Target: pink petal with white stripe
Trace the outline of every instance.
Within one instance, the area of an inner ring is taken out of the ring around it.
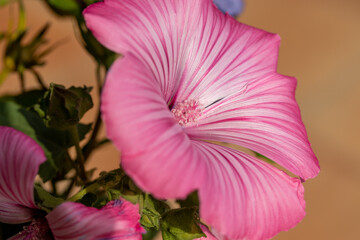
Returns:
[[[145,66],[149,67],[156,79],[160,84],[162,91],[168,100],[172,97],[186,67],[186,61],[193,36],[194,29],[198,23],[204,5],[209,3],[209,0],[199,0],[195,1],[181,0],[159,0],[155,1],[139,0],[124,0],[120,1],[112,0],[103,1],[89,6],[83,13],[88,27],[99,41],[111,50],[125,55],[130,52],[137,56]]]
[[[203,105],[207,106],[219,100],[230,96],[238,92],[243,92],[248,82],[261,77],[272,72],[276,72],[279,42],[280,39],[278,35],[272,34],[238,22],[228,15],[223,14],[215,8],[211,1],[209,1],[203,9],[201,17],[196,29],[192,35],[193,37],[186,60],[187,67],[181,80],[180,86],[176,95],[174,101],[181,102],[186,99],[200,99]]]
[[[57,207],[50,213],[46,217],[55,239],[60,240],[66,240],[87,239],[91,240],[102,239],[113,239],[136,240],[141,240],[144,231],[139,222],[140,216],[138,210],[138,206],[124,200],[117,200],[108,203],[108,205],[101,209],[87,207],[79,203],[67,202],[62,204]]]
[[[0,198],[0,222],[8,223],[11,224],[15,224],[27,222],[31,220],[38,212],[36,209],[32,208],[25,207],[22,205],[12,203],[8,202],[10,200],[6,199]]]
[[[200,203],[200,217],[217,231],[230,239],[251,239],[253,240],[270,238],[281,231],[288,230],[296,225],[305,215],[305,202],[303,198],[303,187],[299,179],[292,178],[283,172],[268,164],[244,153],[214,144],[194,141],[194,144],[201,153],[206,164],[208,172],[206,184],[200,187],[199,191]]]
[[[319,171],[319,166],[318,161],[311,148],[305,128],[301,120],[300,111],[295,99],[294,95],[296,84],[296,79],[276,74],[268,74],[267,76],[248,82],[246,89],[242,92],[236,93],[223,99],[204,109],[202,118],[197,121],[197,125],[186,129],[187,134],[193,139],[204,139],[231,143],[246,147],[262,154],[273,160],[305,180],[316,176]],[[212,96],[212,91],[207,93]]]
[[[35,176],[36,176],[40,165],[46,160],[46,158],[42,149],[33,139],[19,131],[9,127],[0,126],[0,204],[1,208],[0,213],[0,222],[13,223],[20,223],[29,221],[35,213],[34,209],[38,209],[34,202],[33,194],[34,188],[33,188]]]
[[[183,130],[175,120],[167,105],[159,85],[153,78],[152,74],[139,61],[130,54],[114,64],[108,74],[102,97],[101,109],[107,130],[107,135],[119,149],[122,153],[121,163],[125,170],[143,190],[148,191],[160,198],[185,198],[187,194],[199,187],[204,174],[205,169],[199,167],[200,159],[193,147],[190,140]]]

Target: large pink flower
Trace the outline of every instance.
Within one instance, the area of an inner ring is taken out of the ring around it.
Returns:
[[[89,6],[84,12],[87,25],[101,43],[116,52],[124,54],[124,58],[115,62],[108,74],[102,97],[101,109],[109,137],[122,152],[122,166],[140,187],[160,198],[183,198],[193,190],[198,189],[200,200],[200,216],[218,232],[231,239],[267,239],[282,231],[294,227],[305,215],[305,205],[301,181],[254,157],[237,150],[215,144],[217,142],[226,142],[243,146],[266,156],[305,180],[316,176],[319,171],[318,162],[310,146],[294,95],[297,80],[276,73],[279,41],[279,36],[239,23],[228,15],[222,14],[213,4],[211,0],[106,0]]]
[[[23,223],[31,221],[31,224],[25,227],[23,231],[16,235],[10,239],[50,239],[53,237],[60,240],[81,239],[94,239],[105,238],[135,240],[141,240],[143,231],[139,223],[139,218],[138,207],[130,203],[123,200],[118,200],[110,202],[106,206],[99,210],[95,208],[87,207],[79,203],[67,202],[61,204],[47,215],[35,204],[33,196],[34,186],[34,180],[40,164],[46,160],[43,150],[33,139],[18,131],[8,127],[4,127],[0,126],[0,222],[15,224],[18,223]]]

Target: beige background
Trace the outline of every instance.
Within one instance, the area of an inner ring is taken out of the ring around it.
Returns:
[[[283,74],[296,76],[298,80],[297,97],[313,148],[320,161],[322,171],[318,177],[305,183],[307,207],[307,216],[297,227],[288,232],[279,234],[275,239],[351,239],[360,239],[360,90],[360,0],[248,0],[244,14],[238,19],[245,23],[279,34],[282,38],[278,71]],[[31,31],[35,31],[46,22],[52,22],[49,38],[52,42],[65,38],[66,42],[47,58],[48,64],[39,70],[47,81],[67,85],[94,85],[94,62],[80,46],[74,35],[73,24],[70,19],[58,18],[51,14],[40,0],[25,0],[28,14],[28,25]],[[103,169],[112,169],[118,166],[118,152],[110,145],[92,156],[90,164]],[[0,94],[18,91],[19,84],[15,76],[10,76],[0,89]],[[0,30],[6,30],[9,8],[0,8]],[[94,112],[86,115],[86,122],[92,121]],[[36,85],[31,76],[28,76],[29,87]]]

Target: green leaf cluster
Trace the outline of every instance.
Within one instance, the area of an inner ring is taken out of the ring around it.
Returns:
[[[4,58],[5,68],[11,71],[17,71],[21,73],[26,69],[31,69],[36,66],[41,66],[45,64],[44,57],[51,52],[55,48],[53,46],[40,51],[40,47],[44,46],[48,41],[44,38],[49,28],[50,24],[45,24],[38,32],[28,43],[24,43],[24,40],[27,36],[27,31],[25,30],[13,35],[12,34],[13,38],[9,38],[6,45]]]
[[[160,220],[162,219],[162,215],[167,211],[171,209],[170,208],[165,202],[161,201],[158,200],[151,196],[152,195],[145,194],[142,200],[141,209],[141,218],[140,222],[146,229],[154,228],[159,231],[160,225]]]
[[[35,185],[34,191],[34,195],[35,201],[41,209],[50,211],[49,210],[53,209],[59,205],[64,202],[64,200],[60,198],[55,197],[46,191],[41,187],[37,185]]]
[[[198,215],[198,208],[194,207],[185,207],[187,208],[173,209],[166,212],[162,217],[161,223],[162,235],[164,240],[191,240],[196,238],[205,237],[206,236],[201,229],[199,225],[200,221]]]
[[[77,125],[85,113],[93,107],[93,103],[90,94],[91,88],[83,87],[84,88],[75,87],[71,87],[67,90],[64,86],[51,83],[49,90],[45,93],[43,98],[39,104],[35,105],[35,109],[38,113],[44,120],[46,126],[62,130],[67,129],[76,125]]]
[[[35,140],[44,150],[47,160],[47,161],[40,166],[39,174],[45,182],[56,177],[64,176],[72,167],[72,163],[67,152],[68,149],[75,144],[69,132],[64,130],[59,130],[52,128],[48,128],[43,121],[29,106],[39,98],[44,92],[42,91],[32,91],[16,96],[9,96],[0,98],[0,125],[12,127],[26,134]],[[78,132],[82,140],[91,129],[91,124],[77,124]]]
[[[190,194],[186,199],[181,201],[181,208],[175,209],[171,209],[165,200],[160,200],[140,190],[130,178],[125,173],[121,168],[116,170],[101,173],[101,177],[91,185],[85,188],[70,200],[77,201],[86,205],[100,208],[110,201],[116,199],[123,198],[135,204],[138,203],[141,217],[140,220],[141,225],[147,230],[147,234],[144,235],[143,239],[151,239],[160,230],[164,240],[188,240],[202,237],[206,237],[200,227],[200,220],[198,214],[198,197],[196,191]],[[106,197],[104,198],[104,192],[106,192]]]
[[[140,223],[150,232],[150,236],[154,232],[161,230],[163,239],[166,240],[189,240],[206,236],[200,228],[200,220],[198,214],[198,207],[196,202],[197,196],[197,192],[190,194],[186,200],[181,202],[188,206],[181,205],[181,208],[175,209],[171,209],[166,202],[159,200],[148,194],[144,194],[140,200],[140,207],[141,218]]]

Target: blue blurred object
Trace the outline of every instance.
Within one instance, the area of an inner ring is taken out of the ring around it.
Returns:
[[[242,0],[213,0],[213,1],[218,8],[224,13],[228,12],[231,16],[235,17],[239,15],[243,10],[244,5],[244,1]]]

